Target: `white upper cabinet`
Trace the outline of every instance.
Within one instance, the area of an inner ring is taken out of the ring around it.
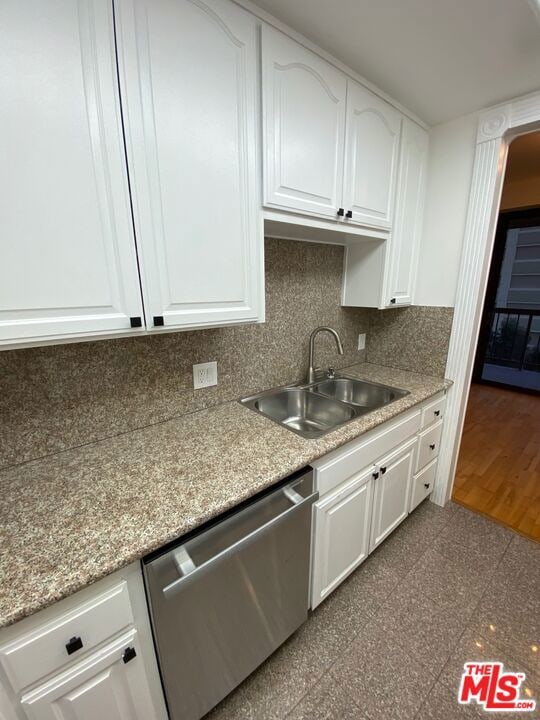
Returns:
[[[428,135],[426,131],[405,117],[403,123],[400,164],[398,177],[395,228],[390,241],[390,263],[388,284],[386,296],[386,304],[397,305],[410,305],[413,300],[412,296],[415,282],[422,225],[426,184],[426,176],[428,153]]]
[[[264,204],[270,207],[334,218],[341,204],[343,176],[343,156],[347,83],[344,75],[320,57],[278,31],[263,25],[262,32],[263,117],[264,151]]]
[[[403,118],[401,146],[397,183],[395,216],[391,230],[386,240],[355,243],[346,247],[341,304],[349,306],[388,308],[412,304],[417,270],[426,188],[426,178],[428,155],[428,134],[424,129],[407,118]]]
[[[144,324],[130,209],[117,86],[113,20],[111,0],[54,0],[1,0],[0,11],[1,42],[0,47],[0,157],[1,260],[0,265],[0,346],[7,346],[58,339],[131,331],[131,317]]]
[[[149,327],[182,328],[263,320],[263,248],[258,151],[257,19],[228,0],[118,0],[116,7],[121,94],[126,123],[126,139],[138,246],[141,258],[141,277]]]
[[[343,203],[346,218],[353,222],[387,228],[391,227],[398,160],[401,123],[401,114],[388,104],[354,81],[348,80],[345,158],[345,173]]]

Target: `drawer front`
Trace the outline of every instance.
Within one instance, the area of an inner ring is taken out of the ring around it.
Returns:
[[[420,409],[406,415],[397,421],[392,421],[371,431],[364,436],[331,453],[320,460],[312,463],[314,469],[315,485],[321,496],[335,488],[343,482],[373,463],[375,459],[384,455],[419,431],[421,415]]]
[[[0,661],[16,693],[82,656],[133,622],[133,616],[126,583],[122,582],[105,593],[73,610],[63,614],[33,631],[0,648]]]
[[[440,421],[423,431],[419,435],[419,441],[416,466],[416,473],[427,465],[427,464],[438,456],[441,436],[443,423]]]
[[[435,459],[422,470],[414,476],[411,490],[411,494],[409,504],[409,513],[413,510],[426,498],[430,495],[433,489],[436,473],[437,463],[437,459]]]
[[[446,400],[446,396],[442,394],[424,406],[422,413],[421,428],[423,429],[436,422],[443,419],[445,410]]]

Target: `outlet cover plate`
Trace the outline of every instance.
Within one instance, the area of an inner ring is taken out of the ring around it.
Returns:
[[[358,335],[358,350],[364,350],[366,346],[366,333],[362,333]]]
[[[218,385],[217,372],[217,364],[216,360],[211,362],[198,364],[193,364],[193,379],[194,389],[198,389],[210,386]]]

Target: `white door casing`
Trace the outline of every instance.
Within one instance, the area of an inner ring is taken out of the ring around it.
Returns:
[[[129,317],[139,317],[144,324],[130,209],[117,82],[112,7],[108,0],[68,0],[19,2],[6,0],[0,4],[0,25],[2,29],[0,89],[2,100],[0,119],[2,258],[0,265],[0,346],[98,335],[102,333],[133,332]]]
[[[508,144],[515,136],[540,129],[540,92],[536,92],[480,113],[470,198],[467,216],[447,365],[445,375],[454,383],[448,392],[446,414],[436,479],[432,500],[443,506],[450,497],[454,479],[467,403],[486,287],[487,283],[506,164]]]
[[[262,25],[263,122],[264,154],[264,202],[266,206],[336,218],[336,213],[342,197],[344,136],[347,83],[345,75],[317,55],[275,29]]]
[[[262,220],[260,210],[260,164],[258,158],[258,129],[257,20],[233,3],[221,0],[116,0],[116,15],[121,93],[126,122],[126,140],[144,296],[151,327],[161,325],[152,319],[162,317],[164,329],[196,327],[262,320],[264,304]]]

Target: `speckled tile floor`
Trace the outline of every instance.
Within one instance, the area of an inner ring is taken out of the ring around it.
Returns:
[[[457,690],[464,662],[472,660],[501,660],[509,670],[527,672],[521,695],[540,699],[540,546],[493,522],[451,502],[444,510],[426,501],[309,618],[306,622],[277,652],[207,716],[207,720],[447,720],[491,717],[478,706],[460,706],[457,701]],[[533,712],[495,713],[498,720],[505,718],[538,720],[540,713],[539,707]]]

